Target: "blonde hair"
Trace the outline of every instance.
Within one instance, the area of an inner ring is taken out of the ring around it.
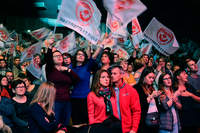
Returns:
[[[34,96],[34,97],[30,104],[37,103],[41,103],[45,106],[43,108],[46,112],[48,114],[51,112],[53,107],[55,98],[56,90],[53,83],[51,82],[43,82],[38,89],[35,95]]]

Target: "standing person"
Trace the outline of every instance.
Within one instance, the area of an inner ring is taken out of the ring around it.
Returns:
[[[155,70],[155,73],[156,77],[155,79],[157,86],[158,84],[159,77],[161,74],[166,72],[166,59],[164,57],[160,57],[158,60],[158,64]]]
[[[156,107],[158,107],[157,100],[158,92],[153,88],[153,84],[155,77],[154,71],[152,67],[146,67],[141,74],[141,76],[139,82],[134,87],[137,91],[139,95],[140,99],[141,109],[141,118],[139,127],[138,132],[139,133],[157,133],[158,131],[158,127],[151,127],[147,126],[146,122],[145,121],[147,114],[147,113],[151,113],[151,109],[155,109],[156,108],[158,112],[158,109]]]
[[[38,85],[34,84],[32,84],[32,83],[29,78],[29,77],[23,74],[20,74],[19,77],[22,81],[23,80],[26,85],[27,90],[26,88],[26,93],[25,93],[29,101],[33,101],[32,100],[36,92],[39,87]]]
[[[88,95],[87,99],[88,111],[89,124],[101,124],[103,129],[98,129],[92,132],[98,132],[98,130],[100,130],[104,132],[111,132],[115,133],[118,132],[120,133],[121,131],[120,124],[121,126],[117,110],[116,99],[114,90],[111,86],[111,76],[107,70],[102,70],[102,69],[98,71],[97,72],[94,78],[92,86],[92,90]],[[104,125],[104,124],[107,120],[108,119],[112,120],[108,124],[109,126]],[[115,123],[115,126],[111,126],[113,124],[114,125]]]
[[[113,60],[110,52],[108,52],[104,51],[101,56],[101,69],[103,69],[108,70],[108,69],[113,62]]]
[[[134,88],[127,84],[123,81],[123,70],[121,66],[113,66],[111,69],[111,78],[115,88],[116,97],[118,113],[120,120],[121,120],[122,130],[123,133],[135,133],[137,132],[140,120],[141,114],[140,102],[139,97],[137,92]]]
[[[53,83],[47,82],[45,82],[41,84],[34,98],[31,103],[29,113],[29,121],[30,133],[56,133],[54,132],[65,133],[67,130],[65,128],[60,125],[58,121],[56,121],[54,114],[53,108],[55,96],[56,94],[56,90]]]
[[[113,63],[119,65],[119,55],[117,53],[113,53]]]
[[[12,91],[12,86],[11,86],[14,78],[13,73],[12,71],[7,71],[6,74],[6,76],[8,80],[8,90],[7,90],[10,96],[13,97],[14,95],[14,93]]]
[[[11,97],[8,91],[8,80],[6,76],[1,76],[0,79],[0,93],[1,91],[0,96],[3,96],[8,98],[12,98]]]
[[[128,71],[128,61],[124,59],[124,60],[121,61],[120,65],[122,68],[124,72],[123,80],[126,81],[124,82],[132,86],[136,84],[136,82],[133,75],[129,72]]]
[[[54,50],[49,48],[47,52],[47,59],[46,70],[45,68],[47,80],[48,81],[54,82],[56,90],[55,106],[54,108],[56,120],[59,122],[64,123],[64,125],[69,125],[70,118],[71,114],[71,106],[69,93],[70,89],[70,87],[77,83],[79,81],[79,77],[77,75],[74,71],[67,67],[63,66],[63,58],[62,54],[58,51],[52,51]]]
[[[93,60],[97,57],[94,57],[94,56],[88,59],[88,57],[86,53],[83,49],[79,49],[74,56],[74,59],[72,65],[72,70],[80,77],[80,81],[75,85],[72,91],[71,97],[72,109],[72,122],[74,125],[87,124],[88,122],[87,101],[87,98],[88,94],[90,91],[90,80],[91,72],[93,67],[96,66],[95,60]],[[95,53],[94,54],[95,56]]]
[[[198,66],[195,61],[191,59],[188,59],[186,60],[187,68],[186,68],[188,72],[188,83],[194,87],[192,88],[196,88],[195,89],[200,91],[200,75],[197,74],[198,70],[199,69],[200,69],[199,67],[198,69]]]
[[[187,83],[188,81],[188,75],[183,67],[179,67],[181,68],[174,73],[175,88],[177,91],[175,92],[178,97],[179,95],[178,99],[180,100],[181,106],[182,104],[180,111],[179,109],[182,129],[181,132],[184,133],[199,133],[200,129],[200,123],[199,118],[200,120],[200,113],[199,115],[200,109],[200,93],[189,84]]]
[[[69,67],[71,65],[72,61],[72,56],[68,53],[64,53],[62,54],[63,56],[64,62],[64,66]]]
[[[136,79],[136,85],[139,81],[141,76],[142,71],[144,70],[146,66],[144,61],[140,58],[141,59],[135,59],[134,62],[134,71],[135,71],[133,76],[134,76],[135,81]]]
[[[22,72],[20,65],[20,57],[14,57],[13,66],[12,70],[14,77],[15,80],[18,76],[18,74]]]
[[[179,116],[177,108],[180,109],[182,105],[180,103],[178,100],[178,99],[174,93],[172,86],[172,79],[171,74],[165,73],[164,73],[160,75],[158,84],[159,86],[159,90],[163,92],[163,93],[160,97],[161,105],[162,109],[160,109],[160,122],[159,133],[179,133],[180,129],[180,123]]]
[[[0,76],[5,76],[6,75],[7,67],[6,60],[4,59],[0,59]]]
[[[14,81],[13,81],[12,85],[13,91],[15,95],[12,99],[12,103],[15,109],[16,115],[17,117],[26,123],[26,126],[19,126],[15,125],[15,131],[13,132],[18,133],[29,133],[28,124],[28,116],[29,104],[30,102],[25,94],[26,90],[27,90],[25,82],[21,81],[23,80],[18,79]]]

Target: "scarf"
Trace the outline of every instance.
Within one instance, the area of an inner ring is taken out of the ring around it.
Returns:
[[[104,98],[104,102],[106,106],[106,114],[109,115],[113,115],[112,105],[110,100],[111,96],[111,92],[109,88],[104,88],[103,90],[99,90],[99,95],[103,97]]]

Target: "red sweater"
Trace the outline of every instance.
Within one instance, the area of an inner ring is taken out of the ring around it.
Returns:
[[[47,81],[50,81],[54,83],[55,85],[56,90],[56,94],[55,101],[69,101],[70,97],[69,96],[69,90],[71,86],[77,83],[80,79],[76,73],[71,70],[70,72],[66,71],[59,71],[54,67],[53,58],[53,54],[51,50],[52,49],[48,49],[48,51],[46,57],[47,64],[46,65],[46,73]]]
[[[104,102],[104,98],[102,96],[98,97],[94,92],[90,92],[87,97],[88,113],[89,120],[89,124],[100,123],[101,123],[109,117],[106,114],[106,106]],[[113,110],[113,114],[116,118],[120,119],[119,118],[117,110],[116,97],[111,97],[110,101],[111,101],[112,106]]]
[[[0,90],[0,96],[4,96],[5,97],[10,98],[10,96],[8,92],[5,88],[2,88],[2,90]],[[0,87],[0,89],[1,89],[1,88]]]
[[[141,110],[139,96],[136,90],[131,86],[127,84],[122,88],[121,89],[122,85],[124,84],[122,84],[118,87],[120,88],[119,95],[120,113],[121,113],[122,131],[124,133],[128,133],[132,130],[136,132],[137,132],[140,121],[141,114]]]

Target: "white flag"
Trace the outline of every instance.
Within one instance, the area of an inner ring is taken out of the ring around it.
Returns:
[[[147,54],[149,54],[151,50],[152,46],[152,44],[150,43],[142,43],[140,46],[141,50],[140,50],[142,55]]]
[[[131,38],[132,36],[132,42],[134,46],[135,46],[141,42],[144,38],[140,25],[137,18],[134,18],[132,21],[132,33]]]
[[[116,43],[116,39],[114,39],[111,35],[110,33],[108,36],[109,37],[104,38],[103,42],[102,40],[102,44],[103,44],[105,48],[108,47],[112,48]]]
[[[27,69],[35,78],[40,79],[41,79],[42,75],[42,70],[40,66],[36,63],[35,62],[33,58],[30,64],[27,68]]]
[[[0,49],[1,47],[4,48],[4,42],[0,41]]]
[[[119,18],[118,18],[114,15],[109,14],[111,13],[107,13],[107,20],[106,24],[107,26],[111,31],[112,32],[112,36],[115,38],[126,37],[128,34],[128,32],[126,28],[127,27],[126,23],[125,25],[122,25],[122,24]]]
[[[4,42],[8,40],[9,36],[9,32],[7,31],[6,26],[5,28],[2,24],[0,27],[0,41],[4,41]]]
[[[160,52],[165,55],[168,56],[172,54],[178,50],[179,46],[174,34],[172,31],[162,24],[155,18],[153,18],[145,30],[144,33],[145,38],[151,43],[152,43],[155,48]]]
[[[147,9],[145,5],[139,0],[103,0],[104,6],[107,10],[107,11],[113,15],[114,15],[119,18],[122,23],[126,25],[130,22],[133,18],[138,16]]]
[[[75,37],[75,33],[73,32],[68,35],[62,40],[57,42],[56,46],[55,46],[57,49],[58,50],[62,53],[66,53],[66,52],[73,55],[74,54],[76,50]]]
[[[99,25],[100,27],[101,14],[97,7],[96,6],[93,0],[62,0],[62,3],[61,8],[58,15],[57,21],[65,26],[74,30],[79,33],[83,36],[88,40],[92,42],[90,43],[96,44],[100,38],[100,32]]]
[[[41,40],[47,38],[45,37],[49,37],[48,36],[51,32],[52,31],[44,27],[39,29],[38,29],[31,32],[31,35],[37,39],[37,40]]]
[[[112,48],[112,52],[115,53],[117,53],[119,56],[119,58],[128,59],[129,59],[130,55],[129,56],[128,52],[118,45],[114,45]]]
[[[41,52],[41,48],[42,42],[40,41],[37,43],[32,45],[26,49],[24,51],[21,56],[20,61],[22,62],[26,61],[30,61],[32,59],[33,55],[37,54],[36,53],[40,54]]]

